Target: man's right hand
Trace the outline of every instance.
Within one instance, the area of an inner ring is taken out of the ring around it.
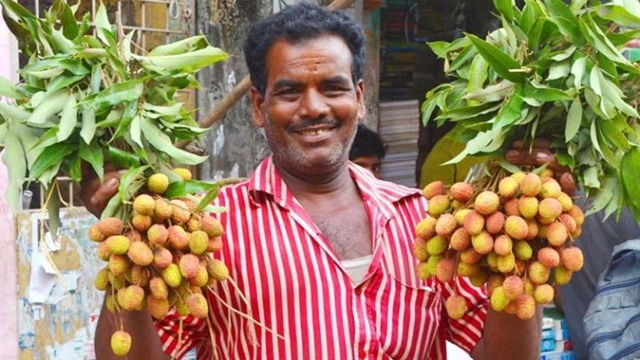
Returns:
[[[81,201],[89,212],[99,218],[111,198],[118,193],[119,179],[127,170],[117,170],[110,165],[105,166],[104,182],[102,184],[93,170],[89,168],[87,163],[87,167],[83,166],[83,179],[80,185],[80,193]]]

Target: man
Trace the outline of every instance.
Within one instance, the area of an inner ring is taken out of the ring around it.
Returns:
[[[363,124],[359,124],[357,130],[356,135],[349,153],[349,160],[373,173],[376,178],[381,179],[381,169],[382,161],[386,154],[386,147],[378,133],[368,128]]]
[[[423,282],[417,278],[412,250],[415,224],[425,215],[426,203],[419,191],[376,180],[369,172],[348,162],[348,154],[358,123],[365,116],[363,75],[365,39],[361,27],[346,15],[303,2],[253,25],[244,48],[252,80],[251,97],[254,125],[264,128],[273,155],[262,161],[248,181],[221,189],[215,203],[228,209],[219,216],[225,227],[224,247],[217,256],[228,265],[237,288],[226,281],[215,287],[209,297],[211,317],[206,321],[186,317],[182,322],[174,313],[155,325],[147,312],[132,312],[123,314],[124,328],[132,334],[133,344],[129,359],[168,359],[160,350],[178,357],[195,346],[201,359],[258,359],[445,359],[445,339],[450,339],[480,359],[538,359],[540,344],[540,319],[524,322],[513,316],[488,310],[485,292],[460,279],[446,286],[434,280]],[[96,331],[96,350],[99,360],[113,358],[107,341],[120,322],[103,310]],[[469,310],[460,320],[448,319],[442,303],[453,293],[452,285],[466,298]],[[95,192],[87,190],[84,198],[89,209],[97,213],[114,191],[115,180]],[[343,262],[371,256],[363,278],[358,279],[344,269]],[[223,304],[246,314],[255,322],[233,312]]]

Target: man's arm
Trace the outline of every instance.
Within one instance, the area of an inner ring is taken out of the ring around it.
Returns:
[[[540,358],[541,333],[541,319],[542,315],[541,308],[538,306],[536,314],[532,319],[526,321],[520,320],[517,316],[508,314],[504,312],[497,312],[489,308],[487,312],[487,316],[484,325],[483,336],[474,349],[471,354],[473,359],[480,360],[509,360],[513,359],[530,360],[536,360]]]
[[[121,311],[116,314],[108,311],[104,303],[98,321],[94,340],[96,357],[97,360],[122,360],[122,358],[115,355],[111,350],[110,341],[112,334],[116,331],[122,329],[120,324],[124,325],[124,330],[128,332],[132,338],[131,352],[126,357],[132,360],[152,359],[156,360],[169,359],[171,358],[163,352],[160,340],[151,316],[148,311]]]

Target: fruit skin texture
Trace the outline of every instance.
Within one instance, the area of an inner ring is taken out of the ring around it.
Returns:
[[[109,236],[122,234],[124,227],[122,220],[118,218],[110,217],[111,218],[106,218],[99,221],[96,225],[101,234],[105,237],[103,238],[108,238]]]
[[[185,304],[189,310],[190,314],[197,318],[202,319],[206,318],[208,311],[208,304],[206,298],[202,294],[198,293],[194,293],[189,295],[186,299]]]
[[[155,205],[155,200],[150,195],[146,194],[140,194],[134,199],[133,204],[133,209],[138,213],[144,215],[151,215],[154,213]]]
[[[462,318],[467,311],[467,307],[466,300],[461,296],[457,295],[453,295],[445,300],[445,307],[448,314],[452,319],[457,320]]]
[[[111,337],[110,343],[113,353],[117,356],[125,356],[130,352],[132,340],[130,334],[122,330],[118,330],[113,333]]]
[[[130,246],[128,252],[128,256],[134,264],[142,266],[150,265],[153,261],[154,255],[151,249],[143,242],[133,242]]]
[[[580,248],[576,247],[571,247],[563,250],[561,256],[563,266],[568,270],[573,272],[578,271],[582,268],[584,263],[584,259],[583,254]]]
[[[435,181],[426,185],[423,189],[423,195],[426,199],[430,200],[435,196],[439,195],[443,195],[446,193],[446,189],[444,183],[441,181]]]
[[[527,320],[531,319],[535,315],[536,309],[535,299],[531,295],[525,294],[521,294],[516,300],[516,315],[522,320]]]
[[[450,189],[450,193],[453,199],[458,201],[461,203],[465,203],[470,200],[473,195],[474,190],[470,183],[463,182],[457,182],[452,185]]]
[[[169,183],[169,179],[166,174],[157,173],[150,176],[148,180],[147,185],[148,189],[152,192],[159,195],[163,194],[167,190]]]
[[[490,215],[497,211],[500,205],[500,200],[497,194],[491,191],[484,191],[478,194],[474,202],[474,209],[479,213],[483,215]]]

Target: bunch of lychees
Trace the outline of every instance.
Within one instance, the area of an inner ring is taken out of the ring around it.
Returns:
[[[583,253],[574,244],[575,237],[579,237],[585,214],[562,189],[550,170],[546,169],[539,175],[533,172],[521,172],[508,175],[501,172],[483,183],[458,182],[448,187],[438,180],[429,184],[423,189],[423,195],[429,200],[427,216],[416,225],[416,239],[414,245],[414,255],[420,261],[417,270],[421,278],[435,277],[443,283],[453,282],[456,274],[468,278],[475,286],[482,286],[486,284],[491,306],[495,311],[505,311],[524,320],[534,317],[536,305],[552,302],[554,295],[554,284],[563,285],[569,281],[573,273],[583,267]],[[450,317],[459,318],[466,312],[467,304],[463,297],[455,294],[446,301],[445,306]]]
[[[132,204],[133,210],[128,224],[116,217],[104,218],[89,229],[89,237],[99,244],[97,251],[98,257],[109,263],[96,274],[95,285],[98,290],[107,291],[106,306],[111,311],[147,309],[154,318],[162,319],[173,305],[179,313],[184,316],[190,314],[198,318],[206,318],[209,310],[207,301],[202,290],[216,281],[225,281],[230,273],[224,263],[211,257],[211,253],[221,250],[223,229],[217,218],[201,212],[195,212],[196,203],[188,198],[170,200],[162,196],[170,182],[165,174],[157,173],[150,176],[147,183],[148,193],[141,193],[135,197]],[[130,352],[131,336],[121,328],[112,335],[111,344],[114,354],[124,356]],[[186,169],[173,169],[187,181],[192,176]]]

